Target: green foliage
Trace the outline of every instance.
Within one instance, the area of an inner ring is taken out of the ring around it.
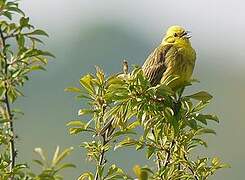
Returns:
[[[86,172],[81,175],[79,179],[107,179],[106,169],[109,169],[110,163],[106,159],[107,152],[113,149],[128,147],[135,147],[136,151],[146,149],[146,158],[153,160],[157,165],[154,167],[145,167],[135,166],[134,171],[138,179],[206,179],[217,171],[216,170],[228,166],[215,157],[209,161],[209,158],[203,157],[192,158],[192,150],[200,146],[207,147],[207,143],[203,140],[204,134],[215,134],[214,130],[208,128],[210,121],[219,122],[217,116],[210,114],[205,114],[204,110],[209,103],[212,97],[209,93],[202,91],[189,95],[183,95],[184,86],[175,92],[167,85],[172,81],[176,81],[176,77],[170,77],[163,83],[153,87],[144,76],[141,68],[134,68],[130,74],[118,74],[105,77],[104,72],[97,67],[96,75],[88,74],[80,78],[80,87],[69,87],[65,90],[78,94],[77,97],[86,102],[89,107],[83,108],[78,111],[78,115],[88,120],[75,120],[68,123],[70,135],[77,135],[81,133],[86,133],[90,134],[90,141],[84,141],[81,146],[87,150],[87,155],[88,159],[94,161],[96,165],[96,172]],[[116,172],[117,179],[130,179],[130,177],[123,172],[121,176]],[[187,83],[188,87],[192,83]],[[141,129],[144,131],[137,131]]]
[[[22,114],[21,111],[10,108],[17,98],[23,95],[19,88],[21,86],[29,79],[29,76],[32,71],[41,70],[45,70],[44,66],[48,63],[46,57],[54,57],[51,53],[42,50],[38,47],[44,42],[41,40],[42,36],[48,36],[46,32],[40,29],[36,29],[31,23],[30,25],[29,17],[26,17],[23,11],[19,7],[18,1],[12,0],[0,0],[0,147],[1,151],[0,156],[0,179],[26,179],[26,171],[29,167],[24,164],[16,164],[17,151],[15,147],[15,140],[17,137],[14,130],[14,121],[17,117],[18,114]]]
[[[54,154],[51,162],[49,162],[47,156],[46,156],[44,151],[40,148],[35,148],[35,152],[40,156],[40,160],[38,159],[34,160],[35,163],[40,166],[42,170],[40,174],[37,175],[33,173],[29,173],[30,178],[34,180],[61,180],[64,178],[59,174],[57,174],[61,171],[68,168],[73,168],[77,167],[73,164],[69,163],[64,163],[60,162],[62,161],[70,154],[73,149],[73,147],[68,148],[61,152],[59,147],[58,145]]]
[[[87,102],[87,106],[80,109],[77,114],[85,120],[73,120],[68,123],[70,135],[79,135],[86,132],[89,136],[88,140],[83,140],[80,146],[87,151],[87,159],[95,163],[96,168],[95,172],[86,172],[79,175],[79,180],[90,180],[137,179],[141,180],[154,179],[184,179],[198,179],[203,180],[214,174],[217,170],[228,166],[220,161],[217,157],[211,158],[197,156],[196,159],[192,154],[192,150],[200,146],[208,147],[203,138],[206,134],[215,134],[214,130],[208,127],[210,122],[219,122],[217,116],[203,112],[212,98],[209,93],[202,91],[189,95],[183,95],[184,86],[175,92],[168,85],[179,77],[169,77],[162,84],[152,87],[143,74],[141,68],[134,68],[132,72],[128,75],[128,67],[124,67],[124,74],[118,74],[107,77],[101,69],[96,66],[96,74],[90,74],[83,76],[80,80],[80,87],[70,87],[65,90],[78,94],[78,98]],[[73,148],[69,148],[61,151],[58,146],[50,162],[41,147],[34,150],[41,157],[33,161],[42,168],[39,173],[30,172],[29,167],[25,164],[16,164],[17,151],[15,147],[15,139],[14,122],[18,114],[24,114],[20,111],[11,107],[18,97],[23,96],[20,88],[29,78],[32,72],[38,70],[44,70],[47,63],[47,57],[55,57],[49,52],[39,48],[44,44],[41,37],[48,37],[47,33],[41,29],[37,29],[31,24],[29,19],[19,7],[18,1],[10,0],[0,0],[0,127],[0,179],[6,180],[13,179],[56,180],[63,179],[60,173],[64,169],[76,167],[70,163],[63,163],[64,159],[70,154]],[[106,160],[107,152],[128,147],[134,147],[136,151],[144,149],[146,153],[146,158],[156,162],[154,167],[142,167],[135,165],[133,169],[136,177],[131,177],[122,169],[116,165]],[[188,82],[185,86],[190,86],[192,82]]]
[[[49,56],[54,57],[51,53],[42,50],[38,48],[38,44],[42,43],[41,36],[48,36],[46,32],[42,30],[36,28],[30,24],[29,19],[18,7],[18,3],[14,1],[1,1],[0,10],[0,15],[7,18],[1,18],[0,22],[1,48],[0,58],[1,70],[1,81],[0,85],[2,95],[5,93],[4,89],[8,88],[8,96],[11,102],[14,102],[18,96],[22,96],[22,93],[16,88],[20,85],[23,85],[26,80],[28,80],[28,74],[33,71],[38,70],[45,70],[44,66],[48,63],[46,57]],[[12,19],[13,16],[20,20],[14,21]]]

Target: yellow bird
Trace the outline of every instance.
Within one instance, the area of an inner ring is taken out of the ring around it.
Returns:
[[[179,26],[170,26],[167,31],[166,34],[161,43],[148,57],[144,63],[142,69],[145,75],[149,80],[152,86],[154,86],[165,80],[171,75],[179,76],[177,77],[179,78],[168,85],[174,90],[176,90],[190,80],[192,75],[195,63],[196,57],[196,52],[192,47],[190,41],[190,37],[189,32],[184,29],[183,27]]]

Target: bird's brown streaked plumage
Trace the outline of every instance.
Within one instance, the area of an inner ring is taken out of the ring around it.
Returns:
[[[163,76],[163,74],[166,70],[167,69],[165,61],[166,61],[167,54],[172,45],[166,45],[164,46],[160,46],[156,48],[155,49],[148,57],[142,67],[144,73],[147,78],[148,76],[149,82],[150,80],[151,85],[155,86],[155,85],[159,84]]]
[[[188,32],[183,28],[179,26],[171,26],[168,30],[165,37],[164,37],[162,42],[149,56],[146,60],[142,67],[142,69],[145,75],[149,80],[152,86],[154,86],[165,80],[167,78],[172,75],[176,75],[180,78],[170,84],[173,89],[177,89],[190,79],[194,68],[196,56],[195,51],[191,46],[191,44],[189,40],[190,36],[188,36]]]

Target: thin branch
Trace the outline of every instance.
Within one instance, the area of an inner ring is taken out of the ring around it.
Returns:
[[[5,88],[6,90],[4,94],[4,99],[5,107],[7,115],[8,121],[9,119],[8,126],[9,127],[11,136],[12,136],[9,143],[10,159],[11,163],[10,164],[9,171],[12,172],[15,165],[16,154],[15,145],[15,137],[13,121],[13,115],[12,115],[10,106],[8,94],[8,90],[6,82],[5,83]],[[8,74],[8,64],[6,51],[5,53],[4,50],[3,51],[4,57],[4,73],[6,77]],[[3,48],[4,49],[6,46],[6,39],[3,34],[1,27],[0,30],[0,34],[2,42]],[[10,178],[13,179],[13,177]]]
[[[106,152],[104,148],[104,147],[109,141],[107,135],[107,133],[106,133],[109,127],[110,127],[113,120],[113,119],[108,122],[110,123],[105,125],[105,129],[103,128],[101,129],[104,129],[103,132],[100,132],[100,136],[102,137],[102,148],[103,148],[100,154],[99,162],[98,162],[96,171],[95,175],[94,180],[98,180],[99,178],[99,168],[103,165],[104,161],[105,153]],[[101,117],[99,118],[103,118],[105,111],[107,107],[104,103],[98,103],[100,104],[100,108],[102,112]],[[97,66],[96,68],[98,72],[100,70]],[[102,94],[102,91],[98,92],[101,94]]]
[[[99,168],[103,165],[105,154],[106,151],[103,149],[100,155],[100,157],[99,162],[98,162],[95,176],[94,180],[98,180],[99,178]],[[106,143],[109,141],[106,141],[105,135],[101,136],[103,137],[102,148],[105,144],[106,146]]]
[[[193,175],[195,179],[195,180],[199,180],[198,177],[194,171],[190,166],[186,166],[191,172]],[[187,157],[185,156],[187,155],[184,155],[184,159],[187,161],[188,161]]]
[[[123,60],[123,72],[126,76],[128,73],[128,69],[129,69],[127,60]]]
[[[171,151],[175,143],[173,140],[170,145],[169,150],[166,151],[167,154],[164,162],[163,166],[166,168],[170,161],[171,155]]]
[[[161,163],[161,159],[159,154],[157,153],[156,153],[157,167],[158,171],[162,170],[161,169],[161,165],[162,167]],[[157,142],[156,136],[154,130],[155,129],[152,129],[152,133],[155,140]],[[156,145],[157,145],[157,144],[156,143]]]
[[[157,160],[157,165],[158,171],[160,171],[162,166],[161,163],[161,159],[159,154],[158,153],[156,154]]]
[[[17,36],[18,35],[17,31],[20,29],[18,28],[16,29],[12,32],[12,33],[5,36],[5,40],[9,38],[13,38]]]

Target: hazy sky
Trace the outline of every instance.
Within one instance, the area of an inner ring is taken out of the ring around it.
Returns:
[[[204,53],[210,53],[217,52],[221,53],[222,58],[209,60],[215,61],[219,64],[236,65],[240,66],[241,62],[244,66],[245,53],[244,49],[245,45],[245,23],[244,19],[245,15],[244,7],[245,3],[241,0],[186,0],[182,1],[176,0],[134,0],[109,0],[105,1],[97,0],[24,0],[22,5],[28,15],[32,17],[32,20],[42,27],[46,27],[50,33],[58,34],[65,38],[70,36],[69,31],[75,33],[77,37],[82,37],[82,34],[76,34],[76,28],[80,30],[80,26],[84,29],[94,23],[116,22],[129,30],[136,30],[140,33],[143,33],[146,39],[156,42],[161,40],[159,36],[162,36],[167,27],[174,24],[183,25],[193,33],[193,44]]]

